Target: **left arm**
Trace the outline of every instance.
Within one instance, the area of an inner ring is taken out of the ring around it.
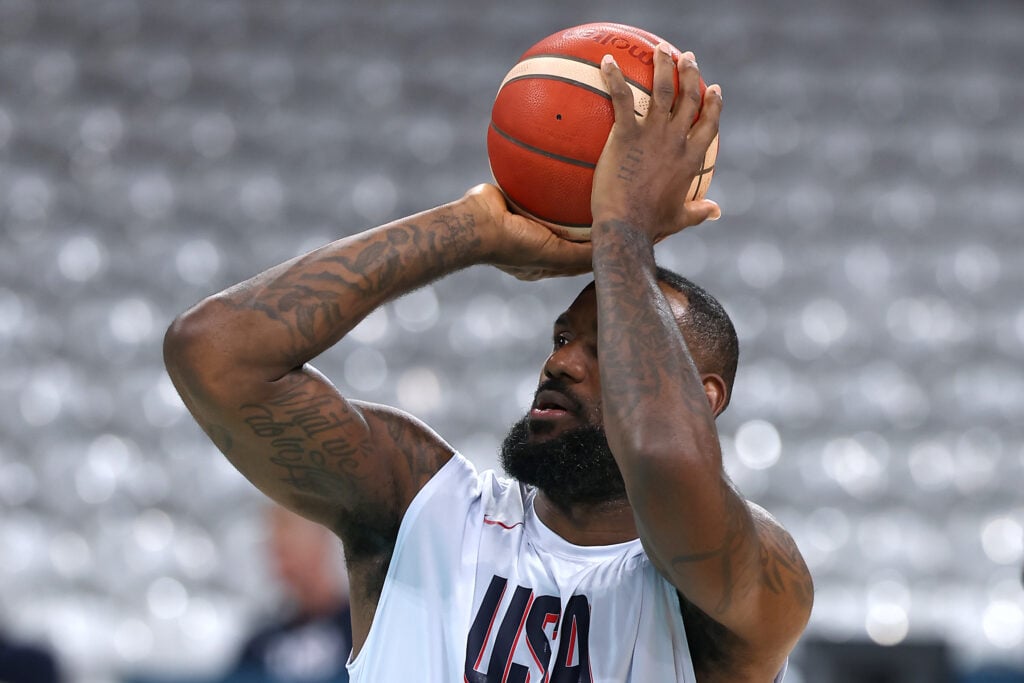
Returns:
[[[606,435],[623,475],[641,539],[652,561],[686,598],[737,636],[766,671],[779,666],[807,623],[812,593],[810,576],[790,536],[764,512],[747,504],[725,475],[713,413],[702,381],[671,309],[656,280],[653,244],[663,237],[719,213],[716,205],[710,201],[680,202],[717,131],[722,98],[717,86],[708,89],[702,103],[696,64],[688,54],[679,59],[679,96],[674,95],[672,57],[657,49],[651,110],[643,120],[635,119],[631,94],[615,64],[602,65],[612,94],[616,123],[595,174],[593,244],[593,262],[598,304],[598,350]]]

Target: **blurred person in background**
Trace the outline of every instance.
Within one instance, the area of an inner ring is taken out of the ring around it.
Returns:
[[[248,635],[228,671],[211,679],[171,674],[135,675],[125,678],[125,683],[348,683],[346,664],[352,645],[352,636],[348,581],[340,541],[328,529],[277,505],[271,505],[266,512],[266,550],[269,569],[281,588],[283,603],[273,608],[266,620]],[[21,683],[7,680],[0,674],[0,683]]]
[[[0,631],[0,683],[57,683],[61,680],[56,660],[52,653],[40,646],[14,642],[7,637],[4,633]]]
[[[269,565],[283,590],[287,603],[272,621],[250,635],[243,647],[234,669],[227,680],[250,680],[277,683],[343,683],[349,680],[345,667],[352,641],[347,579],[339,541],[329,530],[275,504],[267,512]]]

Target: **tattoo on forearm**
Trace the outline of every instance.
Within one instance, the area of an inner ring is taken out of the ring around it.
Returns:
[[[342,249],[329,246],[310,254],[280,271],[259,276],[233,290],[228,303],[239,309],[255,311],[285,328],[291,340],[290,356],[305,360],[325,349],[374,308],[393,297],[421,286],[438,277],[470,263],[481,243],[472,214],[444,213],[425,225],[410,222],[361,235]]]
[[[615,387],[620,398],[615,404],[618,418],[627,422],[633,413],[656,402],[668,400],[681,401],[691,414],[706,421],[713,432],[713,418],[709,413],[704,392],[683,339],[666,301],[658,292],[654,294],[660,306],[653,305],[650,281],[642,273],[655,267],[653,254],[648,239],[626,223],[617,221],[608,227],[622,238],[595,244],[594,271],[599,284],[599,308],[600,358],[602,377]]]
[[[638,415],[651,414],[660,405],[677,405],[688,414],[684,429],[695,441],[689,446],[703,453],[717,452],[717,433],[700,376],[665,298],[651,288],[658,285],[647,274],[655,271],[654,254],[648,237],[623,221],[600,226],[616,237],[594,242],[594,270],[598,288],[599,350],[602,384],[615,387],[615,400],[604,406],[606,425],[611,419],[620,425],[629,425]],[[717,546],[700,552],[687,552],[671,556],[669,571],[689,574],[700,563],[713,563],[717,593],[708,613],[720,618],[760,585],[777,595],[791,594],[800,605],[809,606],[814,596],[810,576],[791,537],[775,525],[761,530],[746,503],[723,474],[721,481],[720,496],[722,516],[712,537],[721,539]]]

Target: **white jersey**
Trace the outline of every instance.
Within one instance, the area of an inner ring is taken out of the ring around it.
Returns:
[[[421,490],[405,513],[368,639],[348,667],[351,683],[628,683],[696,683],[676,589],[654,569],[638,540],[608,546],[575,546],[544,526],[533,510],[533,490],[487,471],[479,475],[471,463],[457,453]]]

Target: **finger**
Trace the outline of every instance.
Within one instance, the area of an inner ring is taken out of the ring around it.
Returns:
[[[667,43],[663,42],[656,47],[654,54],[654,77],[650,107],[647,116],[657,113],[668,116],[672,109],[676,95],[676,66],[671,54],[671,48]]]
[[[528,269],[509,267],[499,266],[498,269],[515,278],[521,281],[534,281],[542,279],[543,275],[535,269]]]
[[[592,268],[580,268],[569,271],[555,273],[547,276],[550,277],[573,277],[585,274],[592,272]]]
[[[520,280],[527,281],[533,281],[550,278],[561,277],[571,277],[587,273],[592,271],[592,266],[589,260],[584,263],[569,267],[520,267],[498,266],[500,270]]]
[[[716,202],[706,199],[703,199],[686,202],[685,206],[687,218],[686,221],[687,225],[695,225],[703,222],[707,220],[716,221],[720,219],[722,214],[721,208]]]
[[[633,93],[619,67],[611,55],[606,54],[602,59],[601,68],[612,102],[614,117],[616,124],[628,125],[635,122]]]
[[[551,262],[562,270],[569,270],[578,271],[582,269],[589,270],[592,266],[593,250],[590,242],[575,242],[552,235],[552,255]]]
[[[555,243],[546,252],[543,258],[535,264],[535,270],[544,273],[543,277],[572,276],[592,271],[593,249],[589,242],[574,242],[558,237],[553,237]]]
[[[711,143],[718,134],[722,104],[722,94],[720,85],[714,84],[707,87],[703,100],[703,106],[700,111],[699,118],[690,130],[687,137],[689,150],[703,157]]]
[[[701,108],[700,73],[693,53],[688,51],[680,57],[677,68],[679,79],[679,90],[673,110],[673,119],[680,128],[689,129]]]

